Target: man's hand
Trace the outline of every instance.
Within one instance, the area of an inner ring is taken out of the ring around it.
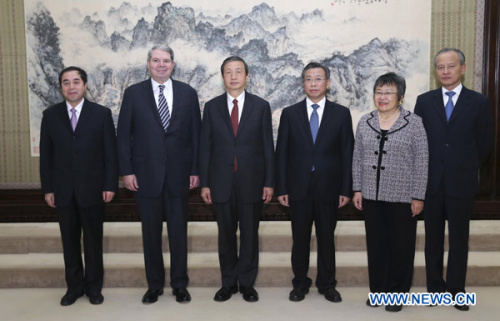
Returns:
[[[340,195],[339,198],[339,204],[338,208],[340,208],[344,206],[349,202],[350,198],[345,196]]]
[[[137,179],[134,173],[130,175],[127,175],[123,176],[123,180],[125,188],[132,191],[138,191],[139,186],[138,185]]]
[[[206,187],[202,187],[201,192],[201,196],[205,203],[208,204],[212,204],[212,202],[210,188]]]
[[[280,204],[284,206],[289,207],[289,196],[287,193],[286,195],[282,195],[277,197],[279,202],[280,202]]]
[[[190,176],[190,183],[189,188],[190,190],[195,188],[198,187],[199,183],[199,176]]]
[[[106,204],[107,203],[111,202],[114,197],[115,193],[116,192],[108,191],[103,191],[103,200]]]
[[[55,208],[55,198],[54,193],[46,193],[45,196],[45,200],[48,205],[49,206]]]
[[[273,188],[269,187],[264,187],[263,190],[262,198],[264,201],[264,203],[269,203],[272,198],[274,190]]]

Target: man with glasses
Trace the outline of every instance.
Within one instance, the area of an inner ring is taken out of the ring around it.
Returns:
[[[337,221],[337,209],[348,203],[351,193],[351,169],[353,145],[354,142],[351,117],[349,109],[326,99],[326,93],[331,82],[329,68],[313,61],[303,69],[302,78],[306,99],[283,110],[278,133],[276,156],[276,164],[277,178],[276,187],[279,203],[290,208],[293,242],[292,252],[293,288],[289,296],[290,301],[302,301],[313,281],[307,276],[309,265],[311,231],[314,220],[318,247],[316,287],[330,302],[341,302],[341,295],[336,289],[334,232]]]

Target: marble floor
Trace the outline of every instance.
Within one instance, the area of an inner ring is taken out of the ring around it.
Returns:
[[[260,299],[257,303],[246,303],[240,294],[236,294],[228,301],[220,303],[213,301],[213,296],[217,288],[196,287],[189,288],[193,300],[187,304],[178,304],[168,290],[158,301],[151,305],[142,305],[141,298],[146,289],[138,288],[104,288],[103,293],[105,300],[101,306],[91,306],[86,297],[81,297],[73,306],[63,307],[58,304],[65,290],[60,288],[0,289],[0,321],[27,321],[90,320],[94,321],[107,320],[125,321],[132,320],[167,320],[171,321],[196,320],[241,320],[264,321],[299,320],[303,321],[332,320],[348,321],[353,320],[450,320],[498,320],[500,313],[500,287],[471,287],[466,290],[477,294],[477,304],[467,312],[462,312],[448,306],[424,307],[404,307],[402,311],[397,313],[386,312],[383,307],[371,308],[365,305],[368,289],[364,287],[352,287],[338,288],[344,298],[342,303],[332,303],[324,299],[315,289],[311,289],[305,300],[300,302],[289,302],[288,295],[290,289],[265,287],[258,288]],[[412,288],[412,292],[424,292],[423,288]]]

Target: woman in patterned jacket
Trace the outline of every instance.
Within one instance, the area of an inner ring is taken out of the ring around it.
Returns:
[[[373,91],[376,110],[364,115],[359,122],[357,127],[353,160],[353,202],[356,208],[363,210],[365,221],[370,289],[371,293],[408,293],[412,283],[415,248],[417,217],[423,209],[428,173],[428,144],[422,118],[400,107],[406,90],[405,78],[391,72],[381,76],[376,80]],[[384,308],[388,311],[397,312],[402,309],[402,305],[388,305]],[[375,306],[367,300],[367,306]]]

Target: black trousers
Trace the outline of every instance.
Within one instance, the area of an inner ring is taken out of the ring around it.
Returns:
[[[412,283],[414,264],[417,218],[412,216],[411,207],[411,203],[398,203],[368,200],[363,199],[363,212],[365,220],[366,237],[368,260],[369,280],[370,292],[388,292],[405,293],[409,292]]]
[[[162,193],[158,198],[140,196],[136,192],[136,202],[141,220],[146,276],[149,289],[157,290],[162,289],[165,285],[165,270],[163,257],[162,242],[163,221],[167,221],[167,228],[170,256],[170,284],[172,288],[183,288],[187,287],[189,280],[187,272],[187,233],[188,211],[188,199],[187,194],[180,196],[174,196],[169,193],[168,188],[164,188]]]
[[[238,177],[236,171],[231,195],[229,201],[225,203],[214,203],[214,208],[218,229],[218,249],[220,266],[223,286],[228,287],[239,285],[245,287],[250,287],[254,285],[258,273],[259,255],[259,238],[258,233],[260,218],[263,207],[263,202],[249,203],[243,202],[237,192]],[[237,238],[238,223],[239,223],[240,239],[240,246],[238,255]]]
[[[317,177],[311,172],[311,179],[306,198],[300,201],[290,200],[290,215],[291,221],[293,242],[291,259],[294,276],[292,283],[294,288],[308,289],[311,285],[312,281],[308,276],[311,241],[312,224],[315,223],[315,227],[317,242],[317,276],[315,284],[321,290],[325,290],[336,286],[336,281],[335,277],[336,271],[334,232],[337,222],[338,195],[336,201],[330,202],[322,200],[318,197]]]
[[[465,284],[467,268],[468,254],[469,225],[474,203],[474,196],[464,197],[452,197],[446,194],[444,186],[441,186],[437,194],[431,195],[427,195],[424,212],[425,228],[425,250],[427,285],[428,292],[451,292],[453,295],[460,292],[465,292]],[[446,277],[446,282],[443,277],[443,265],[445,226],[446,219],[448,222],[448,234],[449,248]]]
[[[101,293],[103,282],[103,226],[105,205],[103,203],[95,206],[83,208],[78,205],[74,196],[69,207],[57,208],[60,229],[62,241],[65,267],[65,277],[69,293],[78,294],[84,292],[89,295]],[[83,231],[84,258],[85,266],[83,265],[81,243],[82,229]]]

